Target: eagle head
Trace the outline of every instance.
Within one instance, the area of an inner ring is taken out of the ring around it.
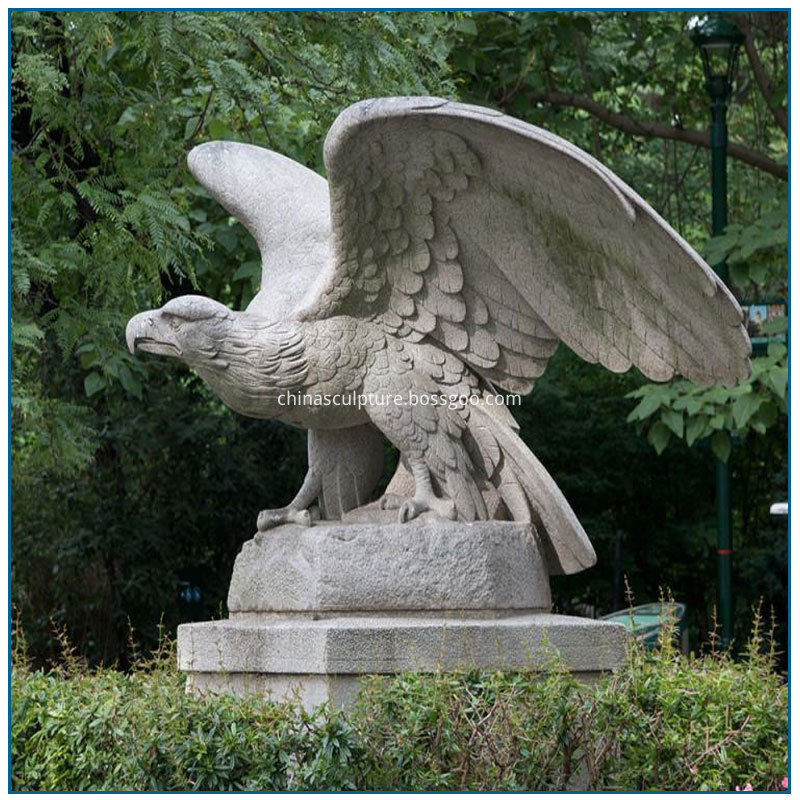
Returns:
[[[130,352],[142,351],[179,358],[191,366],[207,366],[218,356],[232,324],[233,314],[226,306],[207,297],[187,295],[171,300],[159,309],[143,312],[131,318],[126,327],[126,340]]]

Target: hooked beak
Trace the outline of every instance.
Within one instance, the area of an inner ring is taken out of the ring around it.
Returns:
[[[182,351],[170,327],[164,320],[159,310],[153,310],[138,314],[129,320],[126,329],[126,340],[129,350],[133,355],[137,350],[166,356],[181,357]]]

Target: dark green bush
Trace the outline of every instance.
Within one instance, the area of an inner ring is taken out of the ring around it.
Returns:
[[[612,676],[584,685],[555,664],[538,675],[516,673],[418,674],[368,679],[355,709],[348,715],[323,709],[309,715],[295,705],[227,695],[203,700],[187,695],[168,651],[129,674],[105,669],[89,673],[69,658],[57,672],[29,671],[19,659],[12,673],[11,784],[14,790],[359,789],[516,789],[543,790],[585,785],[593,789],[729,790],[749,783],[756,789],[779,789],[788,769],[788,692],[771,667],[772,653],[762,654],[758,628],[743,662],[718,653],[686,658],[665,638],[658,653],[633,648],[625,666]]]

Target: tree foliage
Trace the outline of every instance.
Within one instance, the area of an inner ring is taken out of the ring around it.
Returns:
[[[92,416],[82,412],[120,386],[125,396],[141,398],[145,368],[119,348],[120,331],[133,310],[162,302],[166,295],[197,286],[234,304],[245,302],[253,290],[255,249],[248,235],[190,178],[185,166],[186,151],[207,138],[226,138],[266,145],[309,165],[321,167],[319,142],[347,98],[397,93],[452,93],[444,75],[448,48],[441,23],[430,13],[407,16],[345,12],[334,15],[288,12],[16,12],[12,15],[12,358],[15,434],[28,445],[15,451],[25,469],[82,467],[93,454]],[[43,364],[55,358],[63,365],[78,357],[83,391],[69,407],[50,403],[53,376],[42,376]]]
[[[715,455],[723,461],[727,461],[731,451],[731,434],[746,436],[751,431],[762,435],[782,417],[788,414],[788,352],[786,346],[778,342],[768,343],[766,356],[754,359],[750,377],[729,389],[722,386],[700,387],[684,380],[663,384],[648,384],[630,392],[628,396],[641,400],[628,416],[628,422],[636,422],[641,430],[647,430],[647,439],[660,455],[673,437],[684,439],[689,446],[708,437]]]
[[[303,469],[303,443],[280,426],[233,418],[199,381],[178,366],[130,357],[124,345],[125,322],[133,313],[192,290],[241,308],[256,290],[260,272],[255,242],[188,174],[184,158],[194,143],[222,137],[266,146],[321,169],[321,140],[337,114],[352,98],[397,94],[453,94],[446,63],[454,15],[348,12],[12,12],[11,290],[13,566],[16,598],[32,620],[32,636],[46,643],[49,616],[70,626],[93,657],[114,658],[123,648],[127,615],[151,636],[163,608],[171,625],[177,621],[175,580],[189,576],[203,584],[208,614],[221,604],[238,544],[249,535],[257,507],[286,504]],[[253,502],[238,503],[244,492]]]

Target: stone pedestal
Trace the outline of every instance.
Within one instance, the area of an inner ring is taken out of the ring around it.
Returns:
[[[178,630],[178,667],[188,673],[187,690],[200,693],[230,690],[240,693],[269,692],[278,700],[295,695],[308,707],[324,702],[346,707],[357,693],[359,675],[470,669],[537,670],[558,654],[570,670],[588,678],[621,665],[627,636],[621,625],[550,613],[549,580],[532,527],[514,522],[447,522],[422,518],[409,524],[323,523],[307,528],[288,524],[246,542],[236,561],[228,599],[230,619],[181,625]]]

